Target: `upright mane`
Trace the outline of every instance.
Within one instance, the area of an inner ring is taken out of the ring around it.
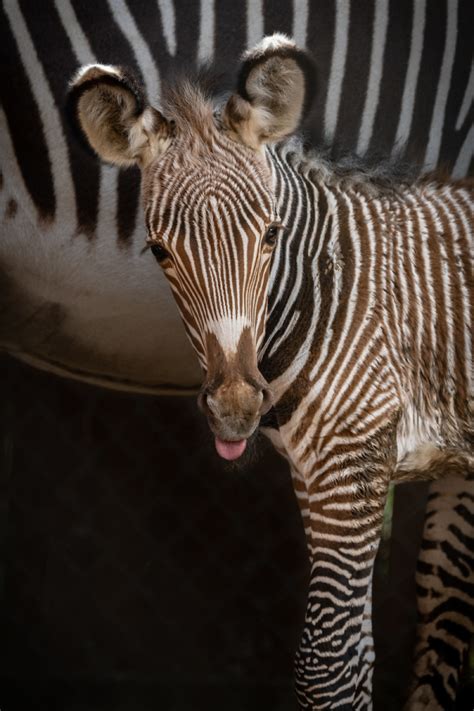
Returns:
[[[321,180],[329,185],[345,188],[356,188],[368,190],[372,193],[385,193],[396,192],[405,187],[413,185],[422,178],[422,169],[415,163],[407,161],[403,158],[403,147],[391,155],[376,153],[369,153],[362,156],[350,151],[342,151],[336,146],[323,145],[315,146],[308,145],[303,135],[296,135],[285,140],[278,148],[293,165],[297,166],[304,173],[310,173],[315,180]]]
[[[421,167],[403,158],[403,146],[392,155],[376,153],[370,153],[360,156],[353,152],[340,150],[337,145],[310,145],[304,132],[284,139],[275,145],[275,149],[282,154],[304,173],[312,173],[316,180],[322,180],[328,184],[341,187],[367,189],[373,193],[392,192],[413,184],[422,177]],[[196,73],[180,74],[164,87],[162,104],[165,115],[176,123],[180,135],[191,145],[212,145],[212,139],[221,128],[219,116],[227,94],[217,92],[216,88],[219,84],[219,77],[212,67],[208,66]]]
[[[207,67],[194,74],[180,74],[164,86],[162,103],[165,115],[176,124],[178,133],[192,144],[199,140],[205,143],[209,142],[219,129],[214,115],[219,105],[215,92],[216,75]]]

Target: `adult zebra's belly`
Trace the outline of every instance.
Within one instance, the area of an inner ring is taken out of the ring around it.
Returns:
[[[37,367],[66,376],[114,388],[156,393],[161,392],[191,392],[199,387],[201,375],[196,357],[189,343],[168,286],[159,268],[150,253],[141,254],[145,235],[138,236],[130,247],[119,249],[113,235],[109,239],[91,240],[54,227],[37,228],[19,208],[16,214],[10,216],[0,239],[0,349],[9,353]]]

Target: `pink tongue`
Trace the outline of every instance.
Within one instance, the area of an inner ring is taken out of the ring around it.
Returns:
[[[238,458],[242,455],[245,450],[247,443],[245,439],[238,441],[225,441],[220,439],[216,436],[215,441],[216,449],[219,455],[223,458],[227,460],[234,460]]]

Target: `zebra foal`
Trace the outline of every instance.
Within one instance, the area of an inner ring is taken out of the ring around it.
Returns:
[[[168,89],[161,112],[148,104],[140,88],[122,68],[99,65],[84,66],[73,79],[70,96],[71,116],[93,149],[105,160],[120,165],[140,164],[149,247],[167,276],[205,375],[199,401],[214,434],[217,452],[228,461],[239,458],[259,424],[289,462],[304,523],[311,563],[311,578],[305,626],[296,661],[297,693],[301,709],[368,709],[374,652],[369,637],[368,595],[389,481],[440,477],[451,471],[472,474],[471,281],[472,183],[398,178],[382,167],[363,169],[355,164],[336,164],[306,150],[294,134],[310,104],[313,75],[311,60],[283,35],[272,35],[244,56],[236,92],[222,105],[211,101],[199,83],[186,80]]]

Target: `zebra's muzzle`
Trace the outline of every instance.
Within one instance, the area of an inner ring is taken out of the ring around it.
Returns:
[[[235,351],[231,353],[226,352],[213,334],[208,334],[207,343],[207,365],[206,378],[197,402],[208,419],[209,425],[216,438],[216,448],[221,457],[228,459],[237,459],[245,449],[245,442],[258,427],[261,416],[269,410],[272,404],[272,397],[268,384],[258,369],[255,342],[250,329],[244,328]]]
[[[252,435],[258,426],[261,416],[270,409],[272,400],[270,391],[265,383],[251,384],[241,379],[228,382],[224,382],[214,391],[204,386],[198,400],[199,406],[207,417],[211,429],[216,437],[216,447],[219,455],[227,459],[234,459],[239,457],[246,448],[240,444],[238,448],[236,444],[245,441]],[[236,446],[225,446],[232,444]]]

